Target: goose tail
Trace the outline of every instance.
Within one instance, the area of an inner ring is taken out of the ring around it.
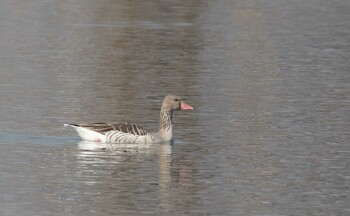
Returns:
[[[104,134],[82,127],[77,124],[64,124],[65,127],[70,127],[76,130],[79,135],[83,140],[87,141],[98,142],[102,142],[104,143],[106,139],[106,137]]]

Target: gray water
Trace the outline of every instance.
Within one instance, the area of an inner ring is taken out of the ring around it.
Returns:
[[[327,1],[247,0],[228,1],[192,0],[137,1],[51,0],[18,1],[6,0],[0,3],[0,215],[181,215],[350,215],[350,55],[350,2],[346,0]],[[189,104],[195,107],[193,112],[178,111],[174,116],[176,142],[172,145],[167,144],[155,145],[150,148],[131,148],[123,146],[103,146],[82,142],[73,131],[63,127],[64,123],[127,121],[140,123],[149,130],[157,130],[160,102],[169,93],[180,95]]]

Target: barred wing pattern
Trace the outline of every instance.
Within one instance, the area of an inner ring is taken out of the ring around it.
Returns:
[[[126,123],[102,123],[82,124],[72,124],[75,126],[84,128],[103,134],[105,134],[112,131],[117,131],[130,134],[137,135],[147,135],[148,131],[141,126],[137,124],[130,123],[124,122]]]

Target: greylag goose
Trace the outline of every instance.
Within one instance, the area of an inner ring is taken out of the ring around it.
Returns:
[[[98,142],[112,144],[148,144],[155,143],[168,142],[173,140],[173,127],[172,116],[174,111],[181,110],[193,110],[193,107],[183,102],[179,96],[167,95],[163,100],[160,112],[160,121],[159,128],[158,132],[151,133],[138,124],[126,123],[103,123],[81,124],[66,124],[63,126],[74,128],[82,139],[88,141]]]

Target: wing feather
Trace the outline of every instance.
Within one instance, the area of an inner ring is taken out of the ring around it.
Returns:
[[[148,131],[138,124],[130,123],[124,122],[126,123],[99,123],[79,124],[73,124],[76,126],[85,128],[102,134],[106,134],[107,132],[114,131],[118,131],[131,134],[138,135],[144,135],[148,134]]]

